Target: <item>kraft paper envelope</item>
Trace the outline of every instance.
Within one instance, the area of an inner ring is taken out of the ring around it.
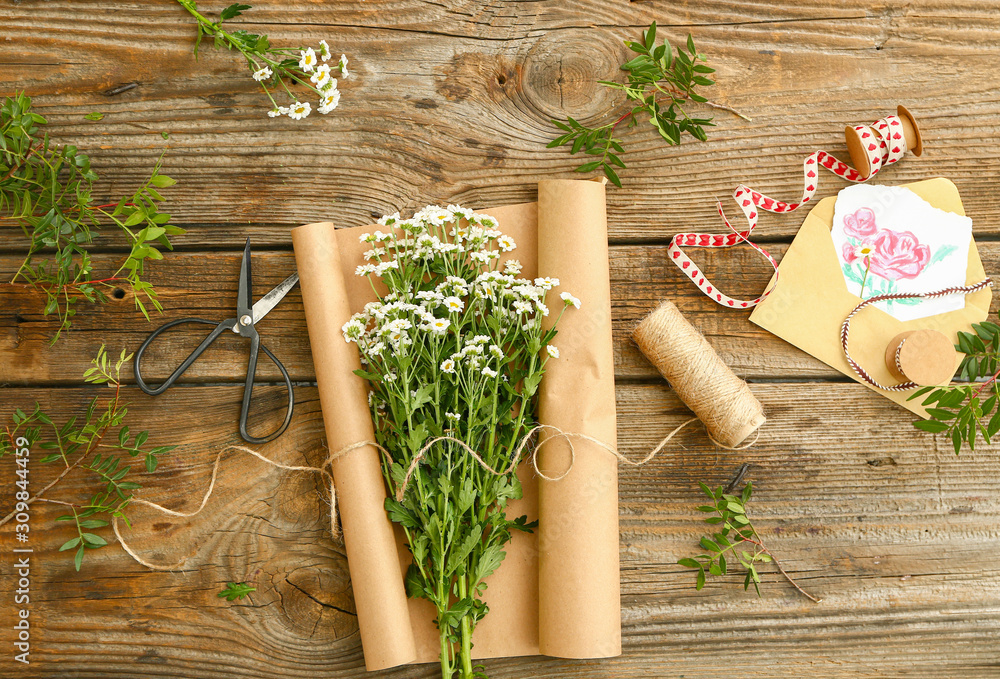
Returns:
[[[780,264],[776,289],[750,314],[751,321],[819,359],[837,370],[923,417],[927,416],[918,399],[906,401],[913,391],[891,392],[872,387],[858,378],[845,359],[840,340],[841,326],[846,316],[863,300],[848,292],[831,236],[836,196],[823,199],[811,210]],[[852,356],[880,383],[890,385],[900,382],[889,373],[885,363],[885,350],[891,339],[903,331],[925,328],[940,330],[957,343],[957,331],[972,331],[971,324],[986,320],[993,293],[988,288],[966,296],[964,308],[903,323],[874,306],[864,309],[852,320],[849,346]],[[935,207],[961,215],[965,214],[957,188],[949,179],[935,178],[904,186]],[[966,285],[981,282],[986,276],[976,245],[973,239],[969,247]],[[960,354],[956,359],[956,371],[961,359]]]

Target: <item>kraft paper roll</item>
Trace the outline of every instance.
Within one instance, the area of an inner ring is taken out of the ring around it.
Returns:
[[[604,184],[596,182],[565,180],[539,181],[538,222],[538,274],[560,278],[559,291],[568,291],[582,300],[581,310],[569,309],[562,317],[554,343],[560,349],[560,359],[549,360],[540,393],[539,420],[567,432],[584,434],[616,447],[616,411],[606,213]],[[583,439],[574,439],[575,458],[571,471],[560,480],[539,482],[539,647],[542,654],[574,658],[610,657],[621,654],[617,460],[605,450]],[[539,468],[548,476],[561,474],[570,464],[569,448],[565,439],[554,438],[539,450]],[[561,300],[549,298],[549,306],[556,310]],[[546,320],[551,324],[556,314],[554,310]]]
[[[346,453],[331,463],[366,665],[369,670],[393,666],[414,661],[416,654],[408,607],[392,524],[384,510],[385,492],[377,449],[369,446]],[[324,222],[299,227],[292,231],[293,243],[325,426],[328,448],[335,451],[360,441],[375,440],[367,403],[367,389],[363,380],[352,372],[361,367],[357,351],[343,340],[340,328],[351,311],[332,223]]]

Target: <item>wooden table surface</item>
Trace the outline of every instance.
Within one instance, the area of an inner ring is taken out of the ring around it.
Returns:
[[[743,180],[776,196],[798,196],[801,158],[818,147],[846,156],[841,130],[908,105],[921,123],[926,149],[879,176],[888,185],[944,175],[958,184],[989,274],[1000,265],[1000,205],[995,196],[1000,166],[1000,13],[987,2],[833,0],[755,3],[568,0],[564,2],[266,1],[236,21],[287,46],[325,40],[352,59],[339,110],[300,122],[266,118],[264,98],[234,54],[203,46],[199,62],[191,55],[196,26],[175,2],[21,1],[0,5],[0,94],[26,89],[56,141],[84,148],[101,178],[94,197],[115,199],[139,183],[165,148],[164,171],[178,180],[165,206],[188,231],[150,272],[166,310],[154,323],[190,315],[221,319],[232,307],[241,242],[252,236],[257,295],[294,270],[289,229],[319,219],[350,227],[432,203],[489,206],[534,199],[534,181],[571,176],[577,159],[544,145],[554,134],[551,116],[597,121],[623,112],[621,97],[594,82],[614,77],[627,52],[621,43],[655,19],[675,44],[691,33],[719,73],[712,97],[745,113],[752,123],[721,112],[707,142],[665,147],[647,125],[628,132],[624,189],[608,189],[620,439],[623,453],[640,454],[690,414],[627,339],[630,328],[661,299],[673,299],[763,402],[769,418],[757,445],[741,452],[716,449],[701,430],[685,429],[677,444],[643,467],[620,469],[623,656],[599,661],[522,658],[486,662],[491,677],[1000,676],[999,447],[954,455],[948,443],[913,429],[911,415],[699,294],[665,258],[670,235],[694,228],[722,233],[713,205]],[[13,662],[13,526],[0,528],[0,677],[365,677],[343,543],[330,536],[314,477],[283,472],[229,452],[209,507],[195,519],[177,522],[135,507],[132,545],[149,559],[166,563],[192,554],[184,569],[151,573],[115,545],[89,553],[81,573],[57,549],[72,533],[50,505],[33,507],[32,665]],[[0,418],[37,401],[58,414],[78,413],[99,388],[84,386],[80,376],[101,343],[133,351],[150,328],[126,298],[79,312],[73,330],[52,348],[46,343],[55,329],[34,293],[4,285],[0,299]],[[153,442],[181,444],[145,482],[142,496],[186,511],[196,507],[218,450],[239,440],[236,429],[246,346],[235,339],[220,343],[188,372],[187,383],[156,399],[127,388],[136,427],[150,429]],[[823,602],[809,602],[767,569],[760,599],[743,591],[740,577],[713,578],[701,593],[677,559],[697,552],[699,481],[724,484],[745,461],[757,489],[751,512],[785,568]],[[259,331],[297,380],[295,421],[285,435],[262,450],[287,463],[315,462],[324,456],[322,426],[300,297],[297,290],[261,323]],[[694,254],[728,291],[749,297],[762,289],[770,271],[746,248]],[[758,235],[780,258],[805,215],[764,215]],[[8,280],[22,257],[24,237],[12,230],[0,240],[0,279]],[[229,604],[216,596],[227,580],[250,580],[258,587],[249,599]],[[0,459],[0,514],[12,508],[14,465]],[[121,260],[121,242],[105,236],[95,254],[99,268]],[[259,407],[274,417],[283,407],[280,389],[267,387]],[[60,486],[60,497],[85,494],[90,482],[70,476]],[[388,677],[434,677],[434,665],[386,671]],[[180,336],[150,358],[175,359],[185,350]],[[825,174],[819,195],[832,195],[845,183]],[[33,484],[51,478],[56,469],[34,464]],[[274,383],[278,373],[265,361],[259,378]],[[206,2],[203,9],[215,15],[226,3]],[[83,118],[91,110],[107,114],[99,123]]]

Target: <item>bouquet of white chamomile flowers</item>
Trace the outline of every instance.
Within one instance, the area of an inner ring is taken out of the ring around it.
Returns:
[[[553,343],[562,313],[581,302],[566,291],[550,302],[559,281],[553,278],[519,279],[522,266],[513,256],[515,240],[500,231],[495,218],[456,206],[429,206],[407,220],[393,214],[378,221],[388,232],[363,233],[360,240],[371,245],[356,273],[369,279],[378,298],[342,326],[345,341],[357,343],[364,368],[357,373],[370,383],[369,397],[377,441],[384,451],[382,470],[390,492],[385,505],[391,519],[402,526],[413,561],[405,577],[408,595],[428,599],[436,608],[443,676],[472,677],[471,632],[489,609],[482,600],[486,579],[502,563],[513,530],[530,531],[535,526],[524,517],[507,517],[507,502],[522,496],[515,468],[535,426],[538,387],[548,361],[560,357]]]

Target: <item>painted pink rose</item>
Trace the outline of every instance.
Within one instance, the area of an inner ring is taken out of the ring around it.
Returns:
[[[888,280],[915,279],[930,261],[931,253],[929,246],[920,243],[915,235],[907,231],[899,232],[886,229],[878,232],[866,242],[875,249],[871,255],[870,272]]]
[[[862,239],[874,235],[877,230],[874,212],[868,208],[860,208],[852,214],[845,216],[843,220],[844,226],[844,233],[849,237]]]

